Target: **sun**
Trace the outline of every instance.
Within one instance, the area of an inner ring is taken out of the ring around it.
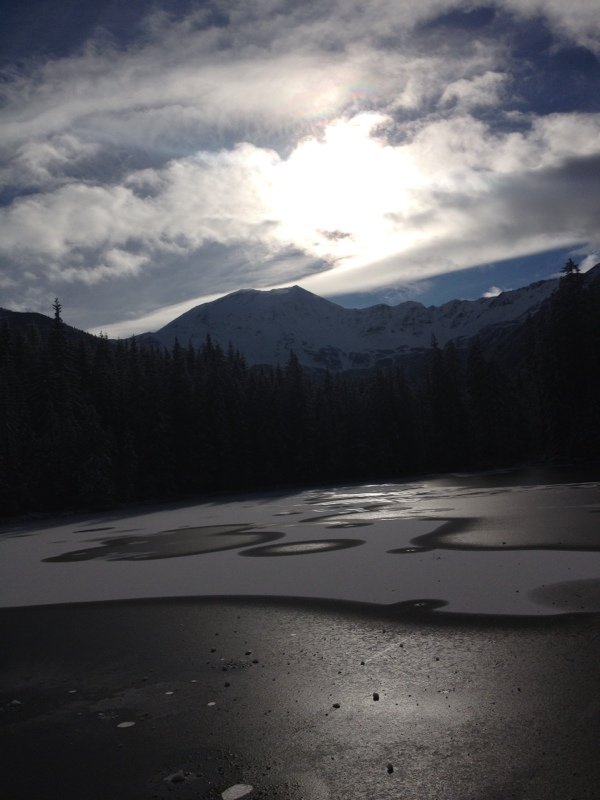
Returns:
[[[364,113],[351,118],[336,120],[326,127],[321,137],[312,136],[301,141],[286,160],[277,165],[272,183],[273,212],[280,222],[278,234],[316,257],[332,261],[344,261],[355,266],[402,250],[414,243],[414,230],[407,226],[403,229],[402,219],[408,216],[414,206],[414,193],[423,179],[412,161],[408,147],[388,145],[376,132],[390,120],[382,114]]]

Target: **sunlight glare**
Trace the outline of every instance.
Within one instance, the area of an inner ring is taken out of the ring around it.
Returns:
[[[409,146],[389,146],[376,137],[376,130],[388,122],[388,118],[382,114],[364,113],[349,119],[339,119],[327,126],[321,138],[312,137],[302,140],[289,157],[277,166],[272,186],[272,200],[274,212],[280,221],[279,235],[318,257],[333,261],[344,259],[354,266],[401,251],[414,244],[417,233],[412,225],[402,226],[403,218],[416,213],[418,201],[413,192],[423,183],[423,177],[411,160]]]

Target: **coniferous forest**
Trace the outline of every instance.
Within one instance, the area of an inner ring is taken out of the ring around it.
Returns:
[[[600,457],[600,280],[586,286],[577,271],[567,271],[550,302],[492,351],[476,339],[465,352],[450,345],[442,349],[434,342],[420,369],[407,379],[399,365],[359,375],[305,373],[293,355],[284,368],[247,367],[242,356],[209,340],[197,351],[178,342],[170,352],[140,346],[135,339],[115,342],[83,334],[75,337],[64,323],[57,300],[48,330],[33,325],[23,328],[5,320],[0,325],[0,514],[7,515],[27,512],[104,508],[129,501],[159,500],[211,492],[358,480],[393,479],[421,472],[498,467],[529,462],[599,461]]]

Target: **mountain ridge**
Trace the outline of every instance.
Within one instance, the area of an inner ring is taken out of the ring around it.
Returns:
[[[158,331],[133,337],[140,345],[171,349],[177,339],[181,346],[203,347],[208,337],[224,349],[232,347],[243,355],[248,365],[285,366],[293,352],[305,368],[330,371],[363,370],[395,364],[405,367],[418,366],[430,349],[434,338],[441,348],[451,342],[460,350],[465,351],[476,336],[489,353],[514,349],[514,338],[527,318],[536,314],[552,296],[560,282],[560,278],[551,278],[501,293],[497,296],[472,300],[453,299],[439,306],[427,306],[413,299],[395,305],[377,304],[363,309],[349,309],[296,285],[269,290],[241,289],[210,302],[198,305],[173,320]],[[17,312],[0,308],[0,319],[21,330],[37,329],[45,338],[55,323],[51,317],[35,312]],[[589,286],[600,279],[600,263],[581,275],[583,286]],[[63,329],[69,337],[93,336],[66,324]]]
[[[430,348],[433,337],[441,347],[452,341],[459,349],[465,347],[477,335],[488,343],[519,325],[529,316],[537,312],[558,286],[558,277],[503,292],[494,297],[471,300],[454,299],[439,306],[426,306],[413,299],[396,305],[377,304],[363,309],[348,309],[296,285],[272,290],[242,289],[213,301],[194,307],[155,332],[140,335],[138,341],[169,348],[178,340],[181,345],[203,346],[208,335],[224,349],[231,345],[244,356],[248,364],[284,365],[293,351],[304,367],[337,371],[369,368],[401,361],[421,354]],[[600,264],[582,276],[588,281],[600,276]]]

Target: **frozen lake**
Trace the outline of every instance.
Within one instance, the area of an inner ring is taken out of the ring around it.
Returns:
[[[274,494],[250,495],[196,504],[136,508],[32,523],[6,524],[0,528],[0,607],[145,598],[232,596],[316,598],[390,606],[398,604],[443,612],[487,614],[532,615],[600,611],[600,482],[587,475],[542,469],[426,478],[404,483],[357,485]]]

